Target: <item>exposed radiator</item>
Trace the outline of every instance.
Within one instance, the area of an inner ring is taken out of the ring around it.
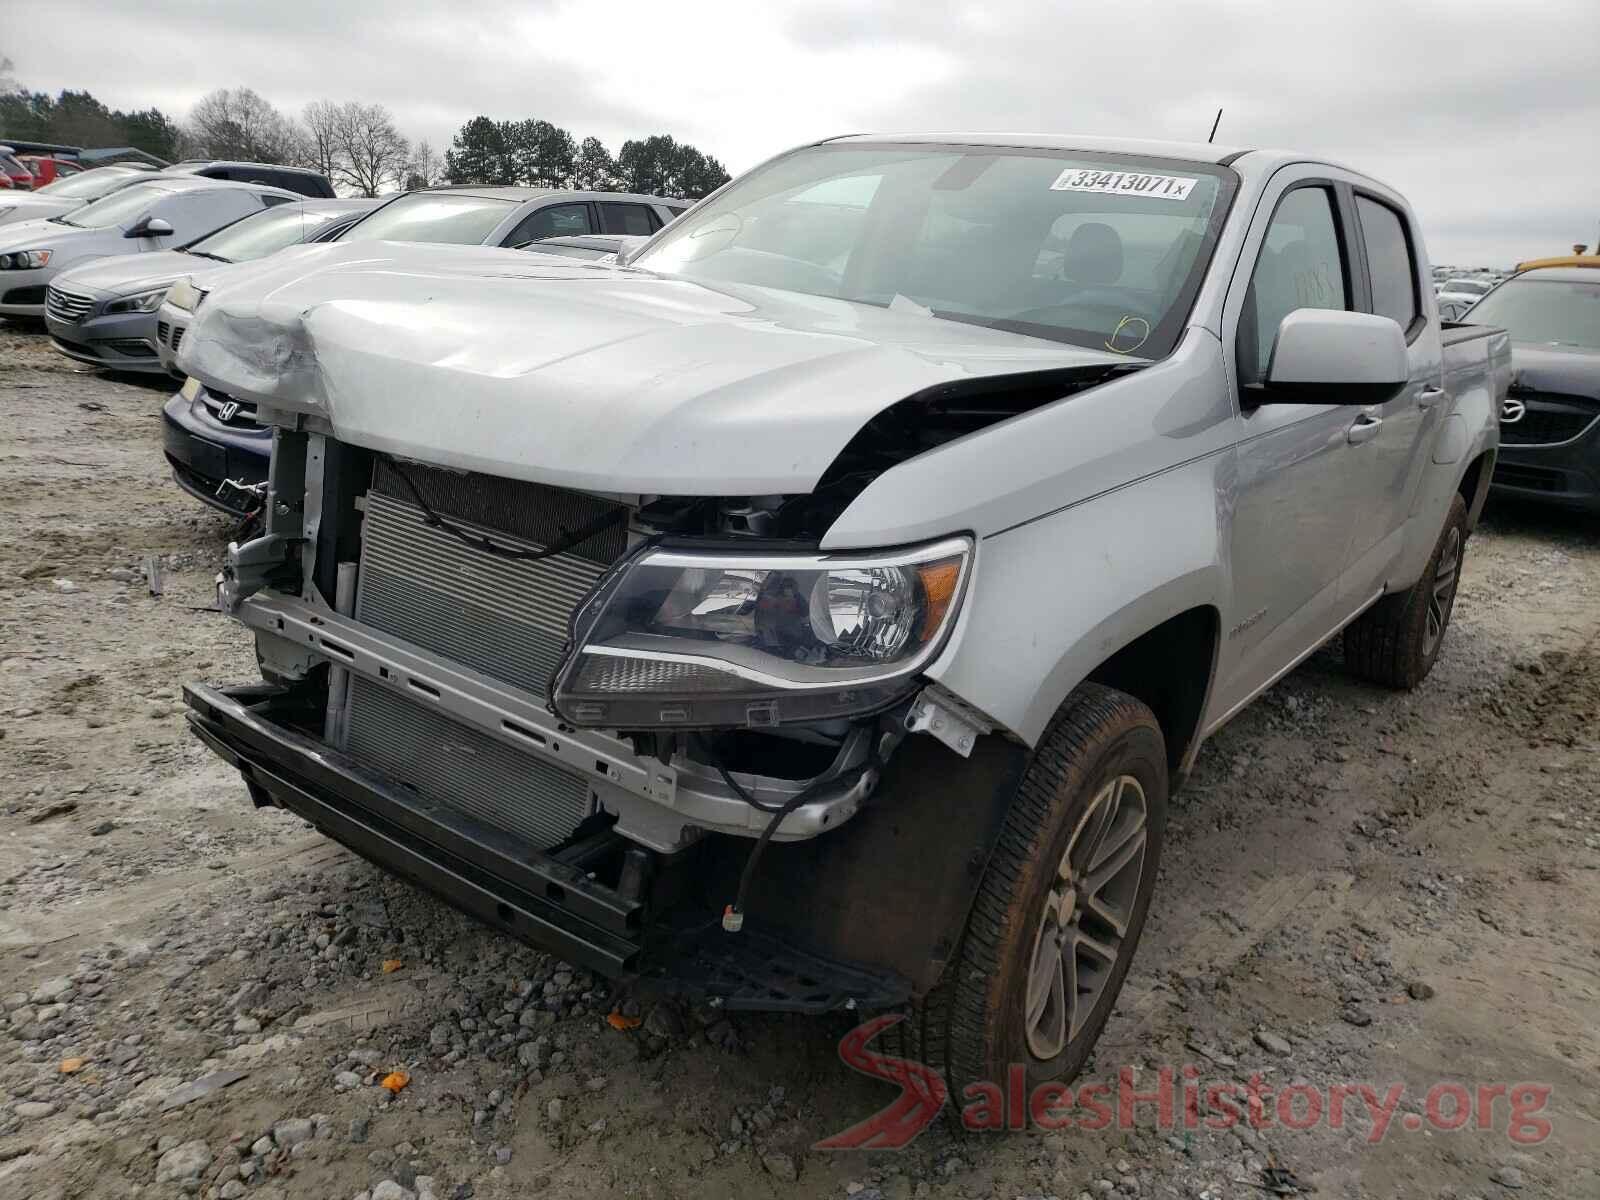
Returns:
[[[356,619],[504,682],[544,696],[565,643],[569,615],[625,547],[626,531],[620,524],[570,552],[537,562],[518,562],[492,556],[425,522],[424,513],[388,464],[381,462],[367,498]],[[405,473],[434,512],[459,527],[509,547],[537,550],[560,536],[561,528],[579,528],[613,506],[581,494],[412,466]]]
[[[359,676],[352,680],[346,729],[346,752],[415,789],[421,796],[440,802],[490,826],[523,837],[539,849],[549,848],[567,837],[589,811],[589,788],[586,778],[542,762]]]
[[[506,547],[539,550],[569,530],[584,527],[614,507],[610,502],[531,484],[408,465],[400,470],[380,459],[366,501],[355,617],[360,622],[510,685],[544,697],[565,642],[569,615],[626,546],[626,529],[620,523],[570,551],[535,563],[494,556],[427,522],[415,490],[430,510],[453,525]],[[343,746],[349,753],[433,799],[544,848],[563,839],[589,811],[590,793],[587,780],[459,723],[429,707],[363,678],[352,679]]]

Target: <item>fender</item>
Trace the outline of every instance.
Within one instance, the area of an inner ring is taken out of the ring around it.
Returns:
[[[1441,422],[1406,520],[1405,541],[1386,590],[1394,593],[1410,587],[1421,575],[1436,542],[1451,499],[1460,489],[1465,473],[1484,452],[1497,450],[1499,409],[1510,381],[1510,335],[1497,329],[1457,347],[1445,346],[1444,386],[1451,399],[1451,409]],[[1475,525],[1487,492],[1488,472],[1479,480],[1478,496],[1468,497],[1469,530]]]
[[[926,673],[1031,746],[1068,693],[1107,657],[1169,618],[1201,605],[1229,612],[1221,551],[1237,426],[1219,343],[1209,331],[1192,327],[1171,356],[1140,371],[967,436],[885,471],[847,508],[822,541],[825,550],[894,545],[970,528],[980,538],[970,588],[952,640]]]

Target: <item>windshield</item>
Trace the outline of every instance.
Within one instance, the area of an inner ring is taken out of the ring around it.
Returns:
[[[515,202],[489,197],[416,192],[400,197],[378,209],[337,238],[340,242],[374,240],[462,244],[481,244],[511,212]]]
[[[1468,293],[1476,295],[1485,295],[1490,289],[1491,285],[1487,283],[1473,280],[1456,279],[1448,282],[1443,290],[1447,292]]]
[[[1515,341],[1568,345],[1600,350],[1600,278],[1593,282],[1565,281],[1531,278],[1509,280],[1475,305],[1468,314],[1471,323],[1504,327]]]
[[[812,146],[762,167],[665,229],[630,265],[702,281],[754,285],[866,303],[904,312],[995,327],[1145,358],[1161,357],[1176,344],[1234,189],[1233,174],[1212,164],[1036,150],[865,144]]]
[[[271,254],[288,246],[307,241],[330,222],[349,217],[349,212],[325,211],[310,211],[299,205],[285,204],[249,216],[186,247],[188,252],[232,262],[251,261]]]
[[[75,198],[86,201],[97,199],[116,189],[129,184],[131,173],[120,171],[89,171],[60,178],[36,190],[41,194],[47,193],[55,198]]]
[[[140,183],[114,192],[104,198],[75,209],[67,216],[55,218],[58,222],[84,228],[104,228],[129,224],[148,210],[151,205],[172,193],[166,188],[150,183]]]

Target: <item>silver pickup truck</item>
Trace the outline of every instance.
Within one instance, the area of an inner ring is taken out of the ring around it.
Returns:
[[[1023,1063],[1033,1081],[1075,1073],[1108,1017],[1141,933],[1156,876],[1169,798],[1208,735],[1338,632],[1350,670],[1384,687],[1415,688],[1439,657],[1467,544],[1491,478],[1510,350],[1503,332],[1440,326],[1417,222],[1401,195],[1352,169],[1278,152],[1093,138],[934,135],[830,140],[776,157],[713,195],[618,265],[556,261],[508,251],[371,244],[250,271],[199,306],[179,364],[213,392],[253,404],[275,436],[264,533],[229,549],[219,599],[255,636],[264,683],[187,689],[193,731],[243,774],[255,803],[291,809],[346,846],[503,930],[612,979],[752,1010],[913,1009],[913,1049],[958,1087]]]

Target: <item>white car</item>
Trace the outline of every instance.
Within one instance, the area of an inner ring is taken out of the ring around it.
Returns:
[[[101,257],[172,249],[182,246],[247,215],[273,205],[301,201],[303,197],[280,188],[195,177],[162,175],[145,179],[64,215],[19,223],[0,230],[0,316],[43,317],[48,283],[63,271]]]
[[[19,192],[0,196],[0,226],[62,215],[122,188],[152,177],[152,171],[142,166],[109,165],[61,178],[32,192]]]
[[[1446,281],[1438,291],[1437,296],[1440,303],[1463,301],[1469,306],[1488,293],[1494,285],[1493,281],[1484,279],[1461,277],[1455,277]]]

